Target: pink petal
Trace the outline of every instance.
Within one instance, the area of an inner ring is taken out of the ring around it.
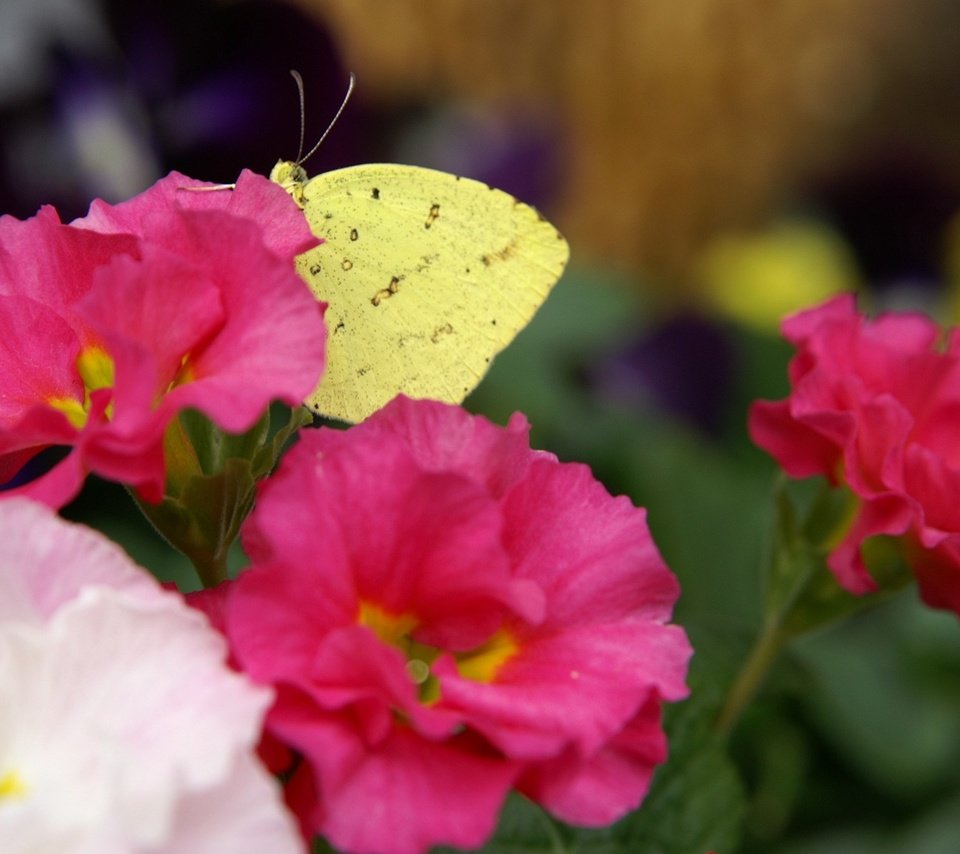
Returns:
[[[0,296],[0,373],[3,377],[3,392],[0,396],[0,423],[10,427],[23,417],[28,408],[39,405],[46,407],[52,398],[69,399],[82,403],[84,398],[83,386],[77,374],[76,361],[82,346],[77,334],[55,311],[31,299],[14,296]]]
[[[174,248],[183,241],[176,231],[168,232],[165,227],[169,210],[198,211],[222,211],[238,218],[258,222],[263,230],[266,244],[276,256],[288,258],[308,250],[320,242],[312,233],[302,212],[283,189],[266,178],[245,170],[240,174],[235,190],[191,191],[188,187],[209,187],[213,185],[173,172],[145,192],[126,202],[111,206],[98,200],[92,204],[88,215],[70,224],[80,228],[108,234],[123,233],[149,236],[150,240]]]
[[[442,707],[457,710],[467,722],[507,754],[521,759],[555,756],[568,745],[575,745],[580,753],[593,753],[621,730],[644,702],[652,695],[674,702],[686,696],[685,674],[692,651],[683,631],[673,626],[661,626],[640,620],[566,628],[559,632],[521,640],[519,652],[501,667],[492,683],[482,683],[459,678],[448,659],[433,668],[441,679]]]
[[[84,526],[59,520],[48,508],[23,498],[5,500],[0,506],[0,605],[0,621],[43,623],[65,604],[78,596],[81,590],[93,586],[110,587],[149,601],[169,595],[161,591],[151,577],[134,566],[124,552],[104,536]]]
[[[634,507],[626,497],[613,498],[592,476],[587,466],[539,460],[532,463],[525,478],[511,489],[504,502],[504,541],[517,577],[530,579],[543,589],[547,600],[547,618],[541,628],[557,627],[565,630],[582,624],[607,623],[631,616],[659,622],[668,620],[680,591],[676,579],[664,564],[648,531],[645,511]]]
[[[99,270],[95,287],[79,307],[87,322],[107,345],[116,364],[116,421],[122,430],[129,411],[149,413],[175,378],[184,355],[203,347],[224,323],[224,310],[219,290],[210,280],[204,269],[158,247],[149,245],[143,247],[143,258],[137,261],[121,256]]]
[[[656,766],[667,758],[667,743],[660,726],[660,706],[652,699],[620,733],[595,754],[586,758],[571,750],[559,758],[532,766],[521,778],[518,788],[561,820],[574,825],[599,827],[612,823],[638,807],[646,794]]]
[[[299,406],[316,385],[323,370],[326,334],[323,318],[324,305],[318,303],[287,262],[265,252],[245,253],[236,249],[263,239],[254,224],[212,212],[195,212],[191,218],[204,252],[205,270],[220,290],[226,320],[216,337],[192,356],[193,380],[172,390],[165,400],[167,407],[194,407],[209,414],[222,428],[235,432],[248,429],[272,399]]]
[[[251,523],[250,553],[254,558],[295,568],[303,564],[299,554],[324,555],[321,585],[337,585],[334,601],[342,602],[343,618],[356,619],[360,600],[370,601],[395,614],[412,613],[418,621],[417,637],[423,642],[465,648],[477,646],[496,629],[507,607],[534,619],[542,613],[542,597],[535,586],[510,578],[508,560],[501,547],[500,508],[484,491],[460,476],[423,473],[400,444],[386,444],[362,433],[350,447],[338,453],[325,453],[326,441],[336,431],[322,430],[304,434],[289,455],[284,473],[264,490],[260,505],[266,508]],[[338,512],[349,505],[350,513]]]
[[[797,421],[792,416],[788,402],[757,401],[751,405],[749,416],[749,431],[752,441],[771,455],[792,477],[799,478],[820,474],[831,476],[841,455],[836,444],[824,438],[805,424]]]
[[[20,221],[8,216],[0,217],[0,293],[32,299],[51,308],[71,321],[73,307],[91,288],[95,272],[118,255],[138,256],[137,240],[129,234],[105,235],[92,233],[61,224],[56,211],[50,207],[44,207],[31,219]]]
[[[320,799],[312,823],[335,847],[358,854],[419,854],[438,844],[467,848],[478,848],[493,832],[501,805],[519,770],[514,763],[460,748],[456,740],[438,743],[423,740],[407,727],[394,726],[389,736],[373,750],[357,741],[356,734],[347,717],[321,720],[309,719],[284,727],[284,736],[310,759],[315,770]]]
[[[913,520],[913,507],[899,495],[887,494],[865,502],[842,541],[827,558],[827,565],[833,571],[841,586],[858,595],[878,589],[867,569],[860,552],[861,543],[869,537],[883,534],[897,536],[907,531]]]
[[[523,414],[515,413],[506,428],[499,427],[484,418],[471,415],[462,409],[432,401],[415,401],[400,395],[353,430],[353,435],[378,436],[384,441],[400,438],[413,455],[418,465],[429,471],[456,472],[487,487],[493,496],[501,497],[513,483],[521,479],[532,461],[539,458],[556,459],[551,453],[529,450],[529,425]],[[331,434],[326,437],[327,448],[337,447],[344,439],[343,435]]]
[[[960,614],[960,537],[952,536],[931,549],[914,546],[910,551],[910,562],[917,578],[918,588],[922,598],[929,606],[951,610]]]

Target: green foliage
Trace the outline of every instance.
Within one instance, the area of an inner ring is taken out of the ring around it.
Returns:
[[[776,512],[774,535],[767,576],[766,620],[768,625],[789,639],[876,605],[906,586],[912,579],[909,569],[894,550],[888,550],[880,564],[882,584],[876,593],[856,597],[843,589],[826,567],[825,562],[830,546],[849,524],[854,511],[852,494],[841,488],[832,488],[824,481],[818,480],[812,483],[817,488],[812,496],[805,496],[808,506],[805,510],[795,496],[809,490],[810,483],[796,487],[780,476],[774,497]]]
[[[239,534],[241,525],[253,506],[257,482],[273,469],[285,444],[295,431],[309,419],[302,410],[283,409],[284,423],[271,434],[271,417],[269,412],[247,432],[236,435],[224,433],[204,416],[194,411],[186,410],[168,432],[178,444],[177,456],[183,463],[168,479],[167,494],[158,505],[136,499],[144,514],[160,534],[192,561],[204,586],[211,587],[228,577],[228,556]],[[281,414],[277,407],[274,417]]]

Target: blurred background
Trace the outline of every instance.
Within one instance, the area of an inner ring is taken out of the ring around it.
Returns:
[[[960,6],[950,0],[607,0],[591,4],[566,0],[261,0],[5,0],[0,7],[0,211],[24,218],[53,203],[66,220],[83,214],[93,197],[122,201],[174,168],[197,178],[231,182],[243,167],[266,174],[277,159],[295,157],[300,107],[288,69],[298,69],[306,84],[306,142],[317,140],[337,109],[352,71],[358,86],[349,107],[308,166],[311,173],[378,159],[423,165],[480,178],[540,207],[571,241],[572,265],[532,325],[498,361],[467,405],[501,422],[519,408],[533,421],[535,444],[591,466],[610,488],[649,508],[651,529],[684,590],[677,616],[695,641],[694,699],[670,714],[674,729],[703,727],[759,625],[773,464],[747,441],[744,419],[751,399],[784,396],[789,351],[776,335],[779,318],[841,290],[857,289],[866,308],[912,307],[951,323],[960,317]],[[923,609],[912,594],[794,646],[734,736],[732,753],[681,752],[659,775],[648,803],[663,807],[693,775],[738,798],[704,795],[686,807],[716,824],[717,852],[955,852],[960,848],[960,646],[955,618]],[[108,531],[162,578],[183,577],[184,567],[137,517],[120,490],[94,482],[69,512]],[[604,850],[703,851],[683,827],[645,828],[640,818],[629,831],[647,847],[631,849],[603,836]]]

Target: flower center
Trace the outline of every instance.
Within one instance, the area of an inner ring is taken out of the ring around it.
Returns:
[[[376,604],[363,601],[360,606],[359,624],[368,627],[384,643],[400,650],[406,656],[408,677],[418,686],[419,698],[422,703],[434,703],[439,696],[439,684],[431,673],[430,666],[440,652],[436,649],[417,642],[410,637],[410,633],[416,628],[418,621],[412,614],[394,614]]]
[[[462,677],[475,681],[488,683],[493,681],[501,668],[507,661],[515,655],[519,648],[517,643],[509,632],[505,629],[501,628],[482,645],[466,653],[456,655],[457,670]]]
[[[191,354],[188,352],[181,357],[181,362],[176,374],[170,383],[167,389],[168,392],[178,386],[187,384],[194,381],[195,377],[193,361],[191,359]]]
[[[83,403],[72,397],[58,397],[48,399],[48,404],[65,415],[72,425],[78,429],[84,426],[88,417],[91,393],[100,389],[113,387],[115,380],[115,366],[112,358],[104,349],[96,345],[85,347],[77,360],[77,371],[84,383],[84,398]],[[107,414],[108,418],[112,412],[112,404],[108,407]]]
[[[419,621],[411,614],[393,614],[378,605],[368,602],[361,602],[358,622],[373,631],[381,641],[400,650],[406,656],[408,677],[419,687],[419,700],[425,704],[436,702],[440,696],[440,684],[431,671],[431,666],[442,650],[416,641],[411,636]],[[470,651],[455,654],[456,665],[459,673],[464,678],[480,682],[492,682],[502,666],[518,651],[518,644],[508,630],[501,628],[484,643]]]
[[[78,358],[77,365],[78,373],[83,380],[87,391],[91,392],[104,388],[111,388],[115,381],[115,366],[112,358],[105,350],[98,346],[89,346],[83,350]]]
[[[26,785],[18,773],[11,770],[0,776],[0,800],[25,797],[27,790]]]

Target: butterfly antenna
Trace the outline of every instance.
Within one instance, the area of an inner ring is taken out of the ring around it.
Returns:
[[[300,113],[300,135],[297,156],[295,162],[300,165],[304,144],[305,126],[305,101],[304,86],[302,77],[298,71],[291,69],[290,73],[295,81],[298,90]]]
[[[347,105],[355,86],[355,75],[350,72],[347,90],[337,112],[320,138],[307,154],[301,156],[303,143],[304,113],[304,100],[302,79],[296,71],[290,71],[297,83],[300,94],[301,112],[301,143],[295,163],[299,166],[309,159],[318,149],[335,125]]]

